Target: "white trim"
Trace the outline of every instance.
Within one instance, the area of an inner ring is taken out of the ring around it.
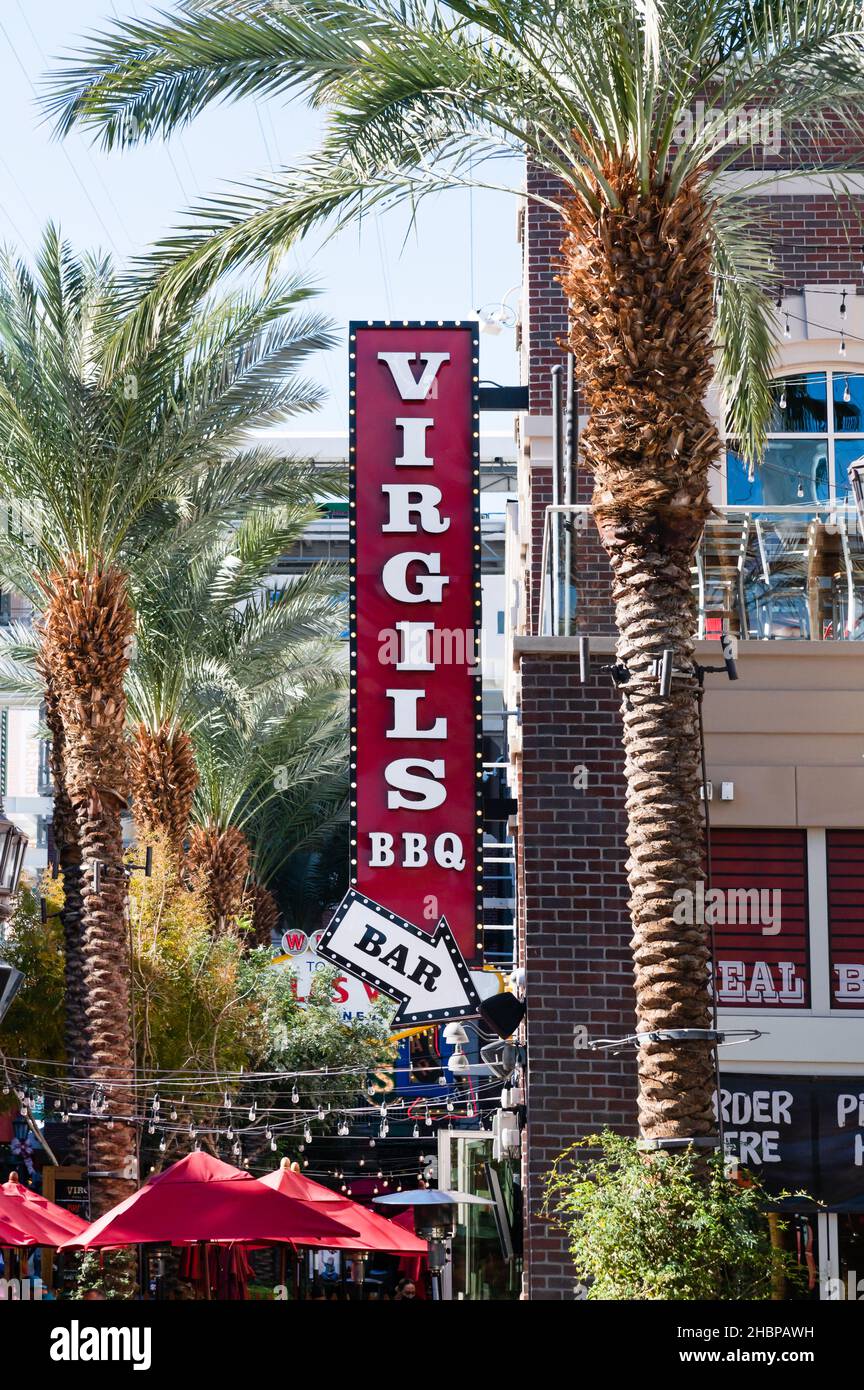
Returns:
[[[826,833],[824,829],[808,828],[806,833],[807,847],[807,866],[811,1008],[813,1013],[827,1015],[831,1009],[831,987],[829,953],[827,888],[827,856]]]
[[[718,177],[717,182],[721,187],[752,190],[751,197],[788,197],[840,193],[864,196],[864,173],[804,173],[784,175],[782,170],[778,170],[777,176],[761,175],[755,171],[731,170]]]

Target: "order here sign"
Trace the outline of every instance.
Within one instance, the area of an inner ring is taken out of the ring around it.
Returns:
[[[351,324],[351,412],[352,882],[368,897],[432,933],[444,915],[465,960],[477,962],[481,864],[482,690],[479,663],[481,603],[480,577],[478,355],[477,324]]]

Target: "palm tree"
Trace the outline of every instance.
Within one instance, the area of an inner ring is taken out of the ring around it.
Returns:
[[[194,883],[203,893],[214,921],[222,930],[232,926],[245,907],[254,911],[256,898],[293,853],[313,847],[345,816],[347,800],[347,731],[346,674],[325,643],[306,644],[296,651],[296,668],[231,708],[223,706],[197,724],[193,736],[200,779],[195,796],[187,864]],[[264,902],[258,901],[259,917],[267,912]]]
[[[284,462],[245,440],[249,427],[280,421],[289,410],[314,406],[318,395],[293,377],[293,368],[309,351],[330,341],[320,319],[292,312],[308,293],[300,286],[273,286],[265,295],[235,294],[188,317],[166,316],[148,351],[109,366],[108,357],[119,317],[118,281],[107,259],[77,257],[50,227],[37,256],[35,274],[9,254],[0,261],[0,496],[23,521],[16,532],[0,537],[0,570],[39,607],[39,670],[46,684],[46,715],[58,740],[53,763],[60,793],[61,860],[81,864],[80,912],[75,896],[63,927],[68,947],[71,1054],[80,1073],[108,1083],[115,1112],[129,1113],[132,1068],[126,886],[121,827],[127,792],[125,683],[135,625],[129,590],[129,558],[155,550],[170,525],[190,543],[219,520],[224,524],[289,497]],[[91,1199],[96,1212],[125,1194],[134,1172],[134,1130],[126,1125],[93,1124],[90,1139]]]
[[[321,494],[323,471],[294,465],[295,504],[256,512],[232,528],[214,525],[207,539],[172,530],[160,545],[130,559],[129,576],[136,622],[135,643],[126,678],[129,739],[129,787],[139,844],[158,839],[179,869],[198,782],[196,747],[207,769],[208,794],[192,837],[192,862],[213,903],[214,920],[227,919],[249,905],[263,939],[279,911],[264,884],[277,874],[286,858],[328,831],[345,806],[347,751],[341,717],[344,687],[345,574],[341,566],[318,564],[276,588],[266,586],[279,557],[291,550],[320,510],[310,497]],[[0,692],[38,699],[43,692],[35,673],[41,656],[38,634],[17,624],[0,634]],[[245,885],[254,860],[255,879],[247,894]],[[326,736],[317,740],[319,718]],[[322,761],[308,758],[312,746]]]
[[[182,533],[142,568],[132,565],[132,589],[137,618],[136,649],[126,684],[134,730],[130,752],[130,775],[135,820],[141,834],[160,833],[176,858],[181,854],[198,779],[192,734],[227,704],[232,708],[294,667],[314,639],[335,644],[345,624],[344,603],[345,576],[338,566],[316,565],[281,589],[273,589],[271,576],[280,557],[294,548],[307,526],[321,514],[316,500],[327,486],[327,476],[318,468],[293,466],[294,503],[253,513],[237,526],[214,528],[205,541],[196,536],[191,547]]]
[[[225,269],[278,254],[314,225],[340,226],[364,213],[437,190],[493,182],[494,158],[521,153],[553,177],[552,192],[528,190],[560,217],[564,285],[570,309],[570,345],[591,418],[580,443],[594,478],[593,514],[613,572],[619,660],[630,672],[623,708],[631,905],[638,1029],[709,1027],[706,932],[673,921],[673,894],[702,878],[690,561],[708,512],[708,471],[720,451],[717,431],[702,402],[716,370],[727,397],[731,428],[749,459],[759,458],[771,405],[771,256],[747,202],[773,172],[755,165],[760,123],[726,120],[736,113],[769,107],[782,124],[791,159],[812,172],[824,164],[817,141],[828,111],[860,136],[864,62],[864,14],[858,0],[822,0],[804,7],[777,0],[455,0],[301,0],[267,7],[250,0],[188,0],[173,17],[117,22],[54,78],[47,104],[61,132],[77,124],[99,131],[108,147],[166,135],[216,99],[306,94],[328,113],[323,143],[305,163],[204,203],[183,230],[154,248],[135,285],[141,309],[127,330],[147,342],[165,306],[197,293]],[[646,1137],[689,1138],[713,1133],[711,1047],[693,1043],[646,1043],[639,1052],[640,1124]],[[652,667],[664,648],[672,648],[677,676],[670,699],[660,699]],[[702,100],[709,113],[703,125],[688,129],[684,118]]]
[[[160,835],[179,864],[199,781],[196,758],[206,767],[206,790],[202,786],[189,845],[189,865],[209,904],[214,923],[225,925],[241,913],[252,917],[254,939],[268,945],[280,911],[266,884],[287,855],[316,835],[345,801],[347,750],[340,716],[344,676],[345,576],[342,567],[318,564],[276,588],[266,585],[279,557],[293,548],[320,508],[310,498],[321,495],[328,476],[314,468],[305,476],[297,469],[295,504],[252,515],[234,529],[215,531],[205,545],[173,544],[133,582],[139,637],[127,684],[134,726],[130,757],[133,805],[140,836]],[[318,717],[326,728],[324,739],[305,742]],[[301,729],[301,742],[290,742],[293,725]],[[297,820],[300,803],[314,814]],[[273,691],[281,718],[272,717]]]

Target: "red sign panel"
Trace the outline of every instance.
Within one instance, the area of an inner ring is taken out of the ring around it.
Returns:
[[[827,836],[828,907],[830,942],[831,982],[831,1001],[834,1008],[864,1010],[864,830],[828,830]]]
[[[713,924],[717,947],[716,987],[719,1007],[733,1010],[802,1009],[810,1006],[810,992],[806,834],[803,830],[713,829],[711,832],[712,902],[706,904],[704,921]]]
[[[477,961],[482,829],[480,810],[482,694],[478,657],[481,603],[477,393],[478,359],[476,324],[373,324],[351,326],[351,404],[352,880],[362,893],[430,933],[444,915],[466,960]]]

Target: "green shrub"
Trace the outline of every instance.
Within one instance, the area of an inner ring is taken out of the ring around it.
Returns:
[[[559,1156],[547,1181],[545,1212],[552,1222],[566,1232],[578,1279],[593,1300],[761,1300],[779,1296],[784,1279],[798,1280],[795,1262],[778,1247],[783,1225],[778,1216],[768,1214],[769,1198],[756,1180],[740,1185],[725,1176],[723,1155],[675,1151],[644,1151],[634,1141],[608,1131],[582,1139]]]

